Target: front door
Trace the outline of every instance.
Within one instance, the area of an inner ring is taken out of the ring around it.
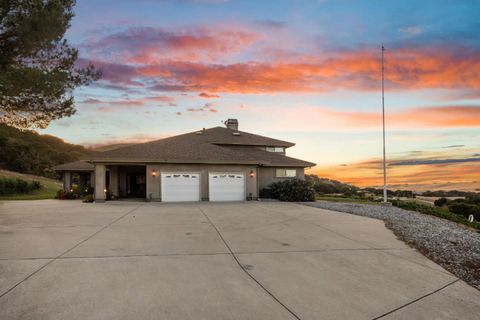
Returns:
[[[126,175],[127,181],[127,197],[132,198],[145,198],[146,196],[146,183],[145,174],[133,173],[132,174],[128,174]]]

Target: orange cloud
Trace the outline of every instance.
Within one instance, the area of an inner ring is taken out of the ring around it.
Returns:
[[[403,111],[391,112],[386,114],[386,120],[390,126],[404,128],[409,126],[422,127],[465,127],[480,126],[480,106],[444,106],[440,107],[433,107],[411,108]],[[375,127],[381,124],[381,113],[353,112],[346,112],[327,109],[322,109],[324,113],[340,122],[357,127]]]
[[[480,162],[463,162],[461,163],[425,164],[410,166],[388,166],[387,171],[387,180],[389,185],[404,184],[425,184],[455,182],[458,183],[478,181],[478,172],[480,172]],[[381,160],[373,160],[342,166],[316,167],[307,173],[316,174],[322,177],[333,179],[341,181],[362,187],[383,185],[383,172]]]
[[[382,123],[381,112],[364,112],[347,110],[343,111],[324,107],[302,106],[296,107],[280,107],[276,108],[276,113],[283,115],[278,117],[272,122],[271,126],[279,130],[295,130],[308,131],[331,130],[336,131],[341,130],[364,129],[368,130],[381,128]],[[397,129],[405,130],[423,128],[472,127],[476,127],[480,126],[480,106],[447,106],[437,107],[425,106],[427,107],[409,108],[399,111],[389,111],[387,108],[386,120],[388,130]],[[257,108],[255,111],[257,116],[267,119],[272,117],[270,108]],[[422,138],[417,136],[416,140]]]
[[[296,57],[295,62],[279,60],[268,62],[257,62],[253,61],[231,64],[216,64],[164,58],[153,61],[147,60],[135,62],[138,64],[122,67],[114,64],[111,70],[109,65],[101,62],[99,65],[106,69],[104,80],[128,84],[147,79],[152,85],[150,89],[164,91],[182,91],[218,93],[222,92],[235,93],[313,92],[334,90],[339,88],[357,90],[378,90],[380,78],[380,58],[377,52],[369,51],[338,52],[330,58],[315,58],[311,56]],[[446,88],[480,89],[480,51],[466,50],[461,55],[443,48],[423,48],[419,49],[399,49],[388,52],[386,62],[386,90],[404,89]]]

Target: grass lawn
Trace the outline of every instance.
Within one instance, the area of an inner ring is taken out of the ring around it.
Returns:
[[[57,190],[62,189],[62,183],[57,180],[47,178],[33,175],[23,174],[16,172],[5,170],[0,170],[0,177],[13,178],[17,178],[25,180],[30,181],[34,180],[39,181],[42,187],[39,189],[27,194],[16,194],[10,195],[0,196],[0,200],[29,200],[50,199],[54,198],[56,194]]]

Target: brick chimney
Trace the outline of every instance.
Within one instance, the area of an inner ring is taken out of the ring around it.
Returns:
[[[237,119],[229,119],[224,122],[227,128],[237,131],[238,131],[238,126],[239,124]]]

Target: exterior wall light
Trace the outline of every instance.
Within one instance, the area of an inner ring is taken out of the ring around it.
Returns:
[[[255,175],[255,172],[254,171],[250,171],[249,175],[252,179]]]
[[[106,188],[103,190],[105,194],[106,192],[107,194],[107,189]]]
[[[154,168],[151,173],[152,178],[153,177],[156,177],[157,176],[157,172]]]

